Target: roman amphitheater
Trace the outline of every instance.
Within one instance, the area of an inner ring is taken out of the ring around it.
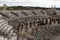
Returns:
[[[0,40],[60,40],[60,10],[56,10],[56,8],[52,8],[50,9],[44,10],[40,9],[34,10],[6,10],[4,9],[5,10],[0,10]]]

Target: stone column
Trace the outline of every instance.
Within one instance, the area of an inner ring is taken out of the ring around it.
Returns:
[[[34,23],[34,21],[32,21],[32,22],[31,26],[32,24],[31,28],[35,28]]]
[[[21,31],[25,32],[25,26],[23,22],[23,30]]]
[[[55,20],[56,24],[55,25],[59,24],[58,23],[58,20],[56,19],[55,18],[56,22]]]
[[[38,30],[40,31],[41,30],[40,19],[38,22]]]
[[[50,25],[50,19],[48,17],[47,21],[48,19],[48,25]]]
[[[37,20],[37,26],[39,26],[39,22],[40,23],[38,19]]]
[[[43,21],[45,22],[42,23],[46,24],[46,19],[44,17]]]
[[[20,25],[19,29],[20,31],[21,27],[21,22],[19,22],[19,27]]]
[[[30,22],[30,28],[32,28],[33,22]]]
[[[28,23],[26,21],[25,26],[25,30],[27,33],[28,29]]]
[[[50,21],[52,26],[55,24],[52,18]]]
[[[21,23],[20,31],[21,30],[22,32],[23,27],[23,23]]]
[[[35,27],[37,27],[37,23],[38,24],[36,19],[36,22]]]
[[[52,26],[54,26],[54,22],[52,20],[51,22]]]
[[[60,23],[60,19],[57,19],[58,25]]]
[[[30,22],[28,22],[28,34],[31,34],[32,30],[30,27]]]
[[[26,22],[28,23],[28,28],[30,28],[30,22]]]

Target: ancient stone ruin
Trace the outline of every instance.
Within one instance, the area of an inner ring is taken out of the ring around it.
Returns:
[[[4,10],[2,10],[4,11],[0,10],[0,36],[2,36],[8,40],[54,40],[55,39],[55,35],[56,37],[60,32],[59,30],[60,26],[59,27],[60,23],[60,10],[56,10],[55,8],[44,10],[41,9],[37,10],[39,9],[35,10],[6,10],[5,8],[7,7],[5,6]],[[55,29],[56,29],[56,30],[55,31]],[[15,38],[14,39],[14,37],[15,37]]]

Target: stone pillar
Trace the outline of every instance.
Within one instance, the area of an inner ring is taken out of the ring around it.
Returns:
[[[30,22],[28,22],[28,34],[31,34],[32,30],[32,28],[30,28]]]
[[[23,27],[23,23],[21,23],[20,31],[21,30],[22,32]]]
[[[34,26],[36,29],[38,22],[37,24],[37,20],[36,19],[34,25],[36,26]]]
[[[28,29],[28,23],[26,21],[25,26],[25,30],[27,33]]]
[[[56,19],[58,25],[60,23],[60,19]]]
[[[55,20],[57,26],[58,23],[58,20],[56,19],[55,18],[56,22]]]
[[[25,32],[25,26],[23,22],[23,30],[21,31]]]
[[[30,22],[26,22],[28,23],[28,28],[30,28]]]
[[[51,19],[51,22],[52,26],[55,24],[54,19]]]
[[[54,26],[54,22],[52,20],[51,22],[52,26]]]
[[[50,25],[50,19],[48,17],[48,25]]]
[[[25,22],[23,27],[26,33],[27,29],[26,31],[27,23]]]
[[[42,21],[43,19],[44,18],[39,19]]]
[[[32,28],[33,24],[33,22],[30,22],[30,28]]]
[[[32,28],[35,28],[35,22],[33,20],[32,24]]]
[[[46,24],[46,19],[43,19],[44,22],[42,23]]]
[[[40,23],[38,19],[37,20],[37,26],[39,26],[39,22]]]

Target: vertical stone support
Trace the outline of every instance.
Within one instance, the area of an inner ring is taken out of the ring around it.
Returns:
[[[51,22],[52,26],[54,26],[54,22],[52,20]]]
[[[39,32],[41,30],[40,19],[39,21],[39,28],[38,26]]]
[[[32,23],[32,27],[34,30],[37,26],[37,20],[34,20],[33,25]]]
[[[42,18],[40,18],[40,26],[42,23]]]
[[[23,25],[23,32],[27,33],[26,32],[26,22],[24,22]]]
[[[50,21],[50,25],[53,25],[53,22],[51,18]]]
[[[40,19],[42,23],[43,19],[43,18]]]
[[[38,28],[39,24],[39,21],[38,18],[36,23],[38,24],[36,24]]]
[[[46,25],[46,19],[44,17],[42,21],[43,22],[42,29],[45,29],[47,27],[43,25]]]
[[[21,30],[21,23],[19,21],[19,30]]]
[[[29,23],[30,27],[31,29],[32,27],[32,22]]]
[[[37,27],[37,21],[36,19],[35,27]]]
[[[55,25],[59,24],[58,23],[58,20],[56,18],[55,21],[56,19],[55,23],[56,21]]]
[[[31,34],[32,32],[32,28],[30,28],[31,24],[30,26],[30,22],[28,22],[28,34]]]
[[[56,19],[58,25],[60,23],[60,19]]]
[[[28,23],[26,21],[25,26],[25,30],[27,33],[28,27]]]
[[[43,27],[43,25],[42,27],[44,20],[43,22],[43,18],[41,18],[40,21],[40,29],[44,28]]]
[[[51,22],[52,26],[55,24],[54,19],[51,19]]]
[[[57,20],[54,19],[54,25],[56,22],[55,21]]]
[[[46,18],[44,18],[43,21],[44,24],[46,24]]]
[[[30,22],[28,20],[27,24],[28,22],[28,30],[30,27]]]
[[[20,31],[22,31],[23,27],[23,23],[20,23]]]
[[[25,23],[27,22],[23,23],[23,27],[25,32],[26,32],[26,29],[27,23]]]
[[[37,27],[39,31],[40,29],[40,20],[37,21]]]
[[[35,28],[35,24],[33,20],[32,24],[32,28]]]
[[[48,17],[47,21],[48,19],[48,25],[50,25],[50,19]]]

